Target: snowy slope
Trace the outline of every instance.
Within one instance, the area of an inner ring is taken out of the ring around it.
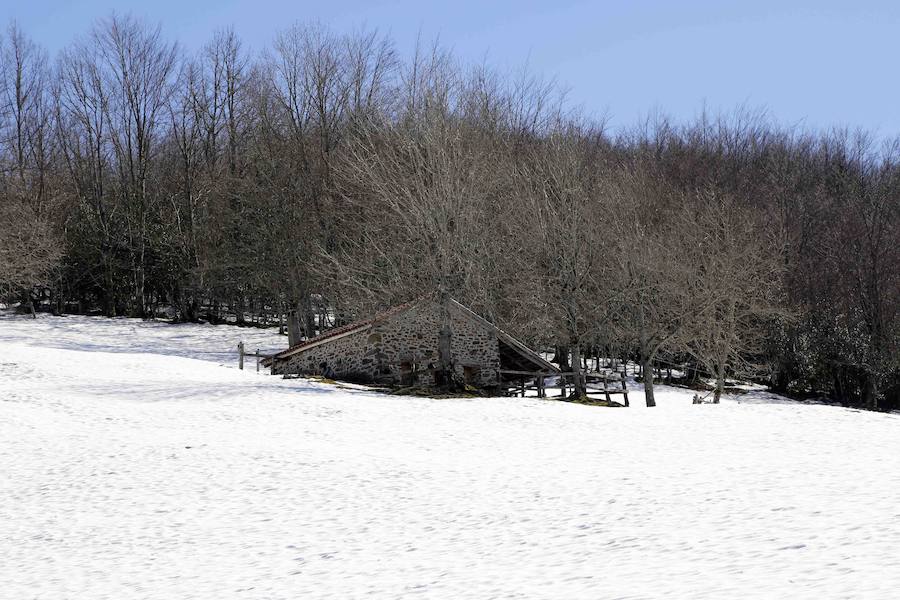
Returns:
[[[271,333],[225,327],[153,324],[124,319],[44,318],[0,318],[0,598],[259,598],[895,598],[900,580],[900,475],[894,463],[900,452],[900,421],[897,416],[765,400],[692,407],[689,392],[663,388],[657,409],[646,409],[636,394],[631,409],[602,409],[534,399],[436,400],[394,397],[236,370],[231,349],[239,338],[276,349],[286,342]]]

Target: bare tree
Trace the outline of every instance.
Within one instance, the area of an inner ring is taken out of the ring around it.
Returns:
[[[827,220],[818,238],[813,242],[821,276],[814,284],[816,293],[829,296],[838,312],[835,317],[839,327],[858,332],[851,344],[856,348],[856,362],[861,371],[861,399],[866,408],[877,409],[883,391],[900,364],[900,352],[896,334],[900,317],[900,204],[900,174],[897,166],[898,142],[894,141],[882,155],[874,151],[871,138],[863,134],[850,135],[842,132],[827,140],[823,149],[833,164],[826,198],[832,203],[824,213]]]
[[[654,361],[661,351],[677,347],[696,307],[685,284],[687,266],[682,258],[680,233],[670,217],[679,205],[681,196],[644,158],[625,168],[615,184],[618,207],[622,217],[621,226],[618,232],[625,249],[616,254],[617,265],[628,283],[622,286],[625,295],[618,323],[619,338],[636,348],[640,362],[647,407],[656,406],[654,391]]]
[[[34,312],[30,291],[34,286],[48,285],[50,272],[61,258],[60,241],[55,231],[52,211],[54,199],[50,185],[50,162],[52,158],[52,115],[49,98],[50,75],[45,53],[24,35],[16,24],[11,23],[0,47],[0,294],[8,296],[18,293]]]
[[[609,254],[614,247],[605,240],[614,232],[614,215],[608,190],[605,186],[604,141],[601,134],[586,132],[571,126],[550,136],[536,148],[535,154],[518,175],[527,188],[522,192],[526,202],[522,208],[523,256],[527,257],[523,276],[533,288],[534,310],[544,316],[551,332],[571,350],[575,398],[586,397],[586,387],[581,354],[588,343],[597,337],[616,307],[617,273],[612,269]]]
[[[342,294],[361,310],[435,292],[456,297],[482,308],[495,287],[489,284],[497,275],[496,267],[502,242],[497,241],[503,226],[498,213],[507,209],[510,187],[501,147],[481,130],[479,123],[457,118],[452,104],[466,89],[452,68],[435,60],[426,66],[414,63],[406,75],[408,100],[399,119],[394,121],[387,115],[360,122],[336,166],[342,211],[348,223],[337,252],[325,252],[327,269],[334,273]],[[441,355],[440,369],[448,375],[452,372],[449,356]]]
[[[758,359],[762,354],[767,321],[782,315],[781,281],[784,263],[781,250],[783,243],[777,231],[769,228],[751,211],[741,206],[733,196],[710,187],[699,191],[686,200],[686,205],[675,218],[685,242],[681,259],[688,267],[684,284],[690,302],[694,307],[684,338],[685,348],[702,363],[715,379],[713,402],[719,404],[727,373],[755,376],[759,370]]]
[[[133,301],[135,314],[143,316],[146,311],[146,274],[148,266],[148,246],[150,242],[152,203],[157,199],[149,185],[166,109],[176,73],[176,45],[163,40],[160,26],[151,27],[133,18],[114,15],[97,23],[91,33],[91,40],[100,64],[100,81],[106,92],[105,113],[110,126],[110,141],[114,152],[119,198],[126,215],[126,224],[133,276]]]
[[[381,114],[395,73],[396,62],[391,41],[372,31],[338,37],[319,26],[296,25],[276,36],[273,55],[266,63],[272,107],[263,123],[266,138],[273,152],[279,153],[284,173],[272,175],[279,180],[283,226],[282,230],[289,240],[284,256],[290,262],[286,293],[291,300],[306,336],[314,335],[316,328],[313,301],[319,246],[327,252],[335,251],[341,215],[335,193],[334,166],[345,144],[345,132],[372,117]]]
[[[10,298],[25,292],[28,305],[34,315],[34,307],[28,294],[33,287],[50,285],[49,275],[60,259],[63,252],[56,233],[46,219],[35,213],[32,208],[25,203],[0,199],[0,297]]]

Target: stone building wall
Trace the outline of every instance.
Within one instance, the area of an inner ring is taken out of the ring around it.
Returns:
[[[433,371],[438,365],[438,345],[440,325],[440,305],[436,302],[424,301],[417,305],[359,332],[326,342],[298,353],[273,365],[272,374],[295,373],[326,376],[341,379],[390,383],[413,383],[426,386],[434,384]],[[451,353],[458,378],[479,387],[491,387],[497,384],[497,371],[500,367],[498,344],[495,331],[451,306]]]
[[[367,333],[363,331],[329,341],[297,353],[283,360],[273,362],[272,374],[294,374],[317,375],[363,381],[373,381],[377,374],[370,364],[363,363]]]

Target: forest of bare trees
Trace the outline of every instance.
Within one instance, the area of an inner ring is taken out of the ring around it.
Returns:
[[[125,15],[102,19],[53,58],[13,24],[0,37],[0,297],[25,309],[198,320],[278,321],[294,313],[304,336],[434,290],[444,291],[535,346],[556,350],[578,369],[587,356],[615,356],[640,362],[651,405],[654,367],[677,365],[712,378],[717,401],[728,377],[751,377],[781,392],[873,408],[900,408],[900,140],[885,143],[857,131],[810,132],[786,129],[749,110],[677,125],[661,118],[615,133],[568,106],[557,86],[523,73],[512,75],[461,63],[441,47],[422,44],[405,60],[390,38],[369,30],[346,36],[319,26],[294,25],[279,32],[266,50],[250,52],[233,31],[218,31],[198,53],[186,53],[159,28]]]

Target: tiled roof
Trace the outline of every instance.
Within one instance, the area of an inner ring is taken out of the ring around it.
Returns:
[[[303,341],[273,356],[273,358],[284,358],[308,347],[329,339],[351,333],[358,330],[362,330],[374,324],[404,311],[421,301],[422,297],[405,303],[392,307],[378,314],[374,317],[364,320],[358,321],[332,329],[315,337]]]

